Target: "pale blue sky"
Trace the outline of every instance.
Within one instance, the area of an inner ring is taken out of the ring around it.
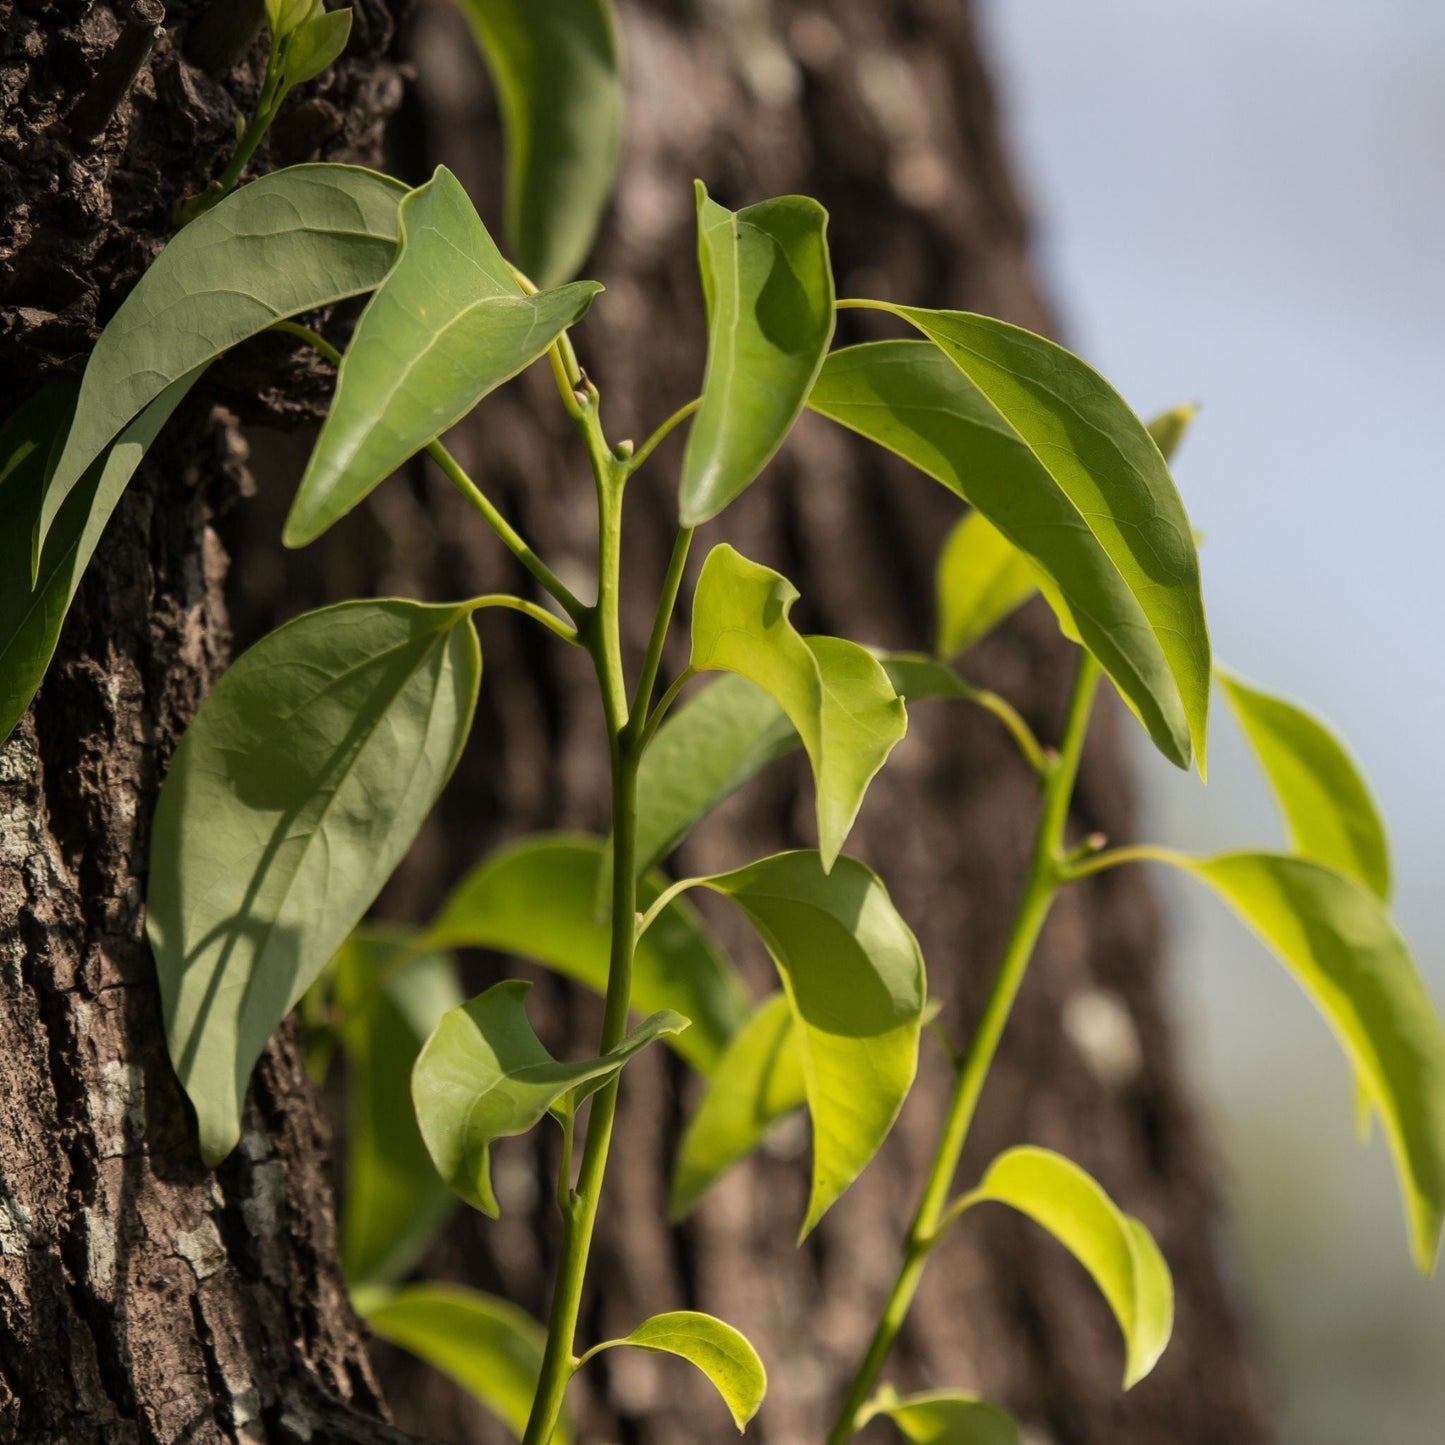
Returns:
[[[986,0],[985,15],[1017,157],[1036,207],[1041,258],[1073,343],[1145,414],[1189,398],[1205,405],[1176,472],[1204,544],[1206,595],[1217,656],[1244,675],[1314,706],[1345,734],[1374,784],[1395,835],[1399,913],[1439,1001],[1445,1002],[1445,901],[1438,842],[1445,813],[1445,664],[1436,627],[1445,605],[1445,489],[1439,440],[1445,370],[1445,2],[1417,0]],[[1298,1445],[1424,1445],[1445,1417],[1445,1280],[1426,1286],[1412,1277],[1387,1160],[1378,1140],[1362,1154],[1351,1143],[1349,1079],[1333,1041],[1290,982],[1206,901],[1172,888],[1179,1001],[1227,1158],[1243,1246],[1254,1267],[1262,1328],[1276,1342],[1283,1392]],[[1279,840],[1279,830],[1238,738],[1221,718],[1207,791],[1140,753],[1140,773],[1157,834],[1200,849]]]

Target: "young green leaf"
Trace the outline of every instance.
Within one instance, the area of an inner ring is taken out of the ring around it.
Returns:
[[[772,1123],[807,1102],[800,1050],[796,1046],[792,1006],[786,995],[777,992],[767,999],[738,1031],[709,1079],[707,1089],[680,1142],[670,1190],[669,1215],[675,1222],[689,1215],[716,1181],[760,1145]]]
[[[288,36],[308,19],[323,11],[322,0],[265,0],[265,7],[269,28],[274,39],[281,40]]]
[[[609,0],[457,0],[471,25],[498,94],[507,142],[506,229],[517,263],[540,287],[553,286],[572,278],[587,256],[614,186],[620,152],[624,99],[618,38]]]
[[[267,1039],[352,930],[405,853],[460,756],[472,719],[482,667],[467,609],[380,599],[346,603],[301,616],[258,642],[228,669],[186,732],[159,796],[150,857],[148,932],[157,963],[171,1059],[197,1113],[203,1159],[217,1164],[238,1141],[247,1079]]]
[[[1062,597],[1085,645],[1095,654],[1166,756],[1187,767],[1193,746],[1203,769],[1211,658],[1199,587],[1198,563],[1189,522],[1156,444],[1116,393],[1078,358],[1031,334],[984,317],[887,306],[925,332],[929,342],[889,341],[851,347],[830,355],[808,401],[816,410],[897,453],[974,505],[1006,538],[1034,561]]]
[[[473,1396],[520,1441],[525,1429],[540,1373],[546,1332],[533,1318],[505,1300],[460,1285],[439,1283],[409,1285],[384,1297],[363,1311],[371,1332],[423,1359]],[[568,1445],[573,1433],[565,1417],[552,1435],[552,1445]]]
[[[420,1131],[439,1174],[465,1201],[494,1218],[501,1213],[490,1181],[489,1150],[495,1140],[528,1132],[566,1095],[590,1082],[611,1079],[635,1053],[659,1037],[681,1032],[689,1021],[673,1011],[655,1012],[604,1057],[571,1063],[557,1061],[546,1051],[525,1016],[524,1001],[531,984],[509,979],[445,1015],[419,1054],[412,1074],[412,1095]]]
[[[464,416],[479,400],[542,355],[562,331],[582,317],[600,286],[587,281],[532,295],[525,295],[456,178],[442,166],[432,180],[405,197],[400,208],[400,239],[395,264],[369,301],[339,368],[335,396],[288,516],[283,539],[289,547],[311,542],[355,506],[384,478]]]
[[[349,8],[328,12],[321,8],[318,0],[313,12],[288,34],[282,47],[281,82],[286,91],[320,74],[340,56],[349,38],[353,15]]]
[[[1151,855],[1194,874],[1210,886],[1287,966],[1332,1027],[1350,1059],[1362,1090],[1381,1118],[1394,1160],[1409,1224],[1414,1257],[1422,1274],[1434,1272],[1445,1213],[1445,1030],[1406,945],[1377,895],[1357,879],[1311,860],[1281,854],[1248,852],[1198,859],[1152,849]]]
[[[1340,741],[1320,721],[1292,703],[1256,689],[1217,669],[1224,692],[1240,721],[1281,808],[1294,851],[1356,878],[1387,902],[1391,891],[1391,870],[1385,828],[1362,774]]]
[[[813,1176],[809,1209],[800,1235],[805,1236],[868,1163],[891,1129],[915,1076],[925,992],[924,966],[919,946],[877,876],[858,860],[841,856],[829,872],[815,851],[775,854],[731,873],[699,881],[733,900],[753,923],[778,968],[792,1012],[813,1130]]]
[[[38,537],[42,543],[64,500],[115,435],[170,385],[275,322],[375,288],[389,269],[397,238],[397,208],[407,188],[393,179],[353,166],[310,164],[283,169],[242,187],[180,231],[143,275],[104,330],[87,364],[73,425],[44,499]]]
[[[964,1197],[963,1206],[992,1201],[1012,1206],[1053,1234],[1090,1273],[1121,1327],[1126,1347],[1125,1389],[1149,1374],[1167,1345],[1173,1326],[1173,1285],[1167,1266],[1148,1231],[1135,1219],[1123,1213],[1086,1171],[1057,1153],[1036,1147],[1019,1147],[1006,1151],[993,1162],[979,1186]]]
[[[813,767],[820,846],[826,868],[833,864],[858,812],[868,784],[906,730],[906,712],[878,661],[861,646],[841,639],[803,636],[789,623],[788,612],[799,594],[782,575],[750,561],[724,543],[709,552],[696,588],[692,624],[692,669],[737,672],[765,690],[779,704],[800,735]]]
[[[737,1329],[714,1317],[697,1311],[675,1311],[653,1316],[622,1339],[603,1342],[590,1353],[625,1346],[674,1355],[689,1361],[706,1375],[722,1397],[741,1434],[763,1403],[767,1384],[765,1368],[753,1347]]]
[[[972,510],[951,530],[938,560],[935,581],[937,616],[937,654],[944,662],[956,658],[1000,623],[1038,590],[1037,573],[1032,563],[978,510]]]
[[[880,1415],[890,1418],[906,1439],[920,1445],[1021,1445],[1021,1436],[1016,1422],[1007,1412],[972,1393],[959,1391],[932,1391],[900,1397],[891,1385],[882,1386],[860,1415],[859,1426]]]
[[[427,945],[438,948],[480,947],[535,960],[601,993],[606,991],[611,929],[594,912],[597,876],[608,852],[594,837],[545,835],[521,840],[489,855],[458,884],[428,932]],[[692,1020],[692,1027],[672,1041],[678,1052],[703,1073],[709,1073],[747,1014],[747,996],[739,978],[684,899],[667,905],[652,927],[639,939],[633,965],[632,1001],[639,1010],[673,1009]],[[661,890],[663,882],[655,877],[640,881],[638,905],[646,909]]]
[[[835,318],[833,281],[825,236],[827,214],[815,200],[797,196],[778,197],[732,212],[710,200],[700,181],[697,185],[699,263],[707,308],[709,342],[702,401],[687,440],[680,491],[682,525],[695,526],[717,515],[753,481],[779,447],[804,406],[831,342]]]
[[[335,1003],[341,1014],[341,1038],[347,1062],[346,1184],[340,1223],[340,1253],[347,1280],[353,1290],[394,1283],[415,1266],[453,1211],[455,1198],[434,1170],[417,1126],[408,1088],[417,1053],[444,1013],[463,1002],[454,960],[440,953],[416,954],[411,934],[365,928],[354,931],[334,960]]]
[[[55,462],[71,422],[77,389],[63,382],[46,389],[13,416],[0,433],[0,505],[11,522],[0,536],[0,741],[7,737],[31,702],[51,661],[68,608],[117,502],[154,439],[203,370],[203,366],[173,382],[124,429],[86,471],[61,508],[46,538],[33,588],[31,584],[32,538],[38,526],[48,466]]]

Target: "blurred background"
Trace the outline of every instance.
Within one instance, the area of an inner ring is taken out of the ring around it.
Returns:
[[[1438,862],[1445,789],[1437,721],[1445,704],[1445,663],[1437,645],[1445,503],[1438,443],[1445,372],[1445,166],[1445,7],[1436,0],[1180,0],[1165,6],[1145,0],[990,0],[982,9],[1009,135],[1035,212],[1040,261],[1071,341],[1146,415],[1188,399],[1205,407],[1175,469],[1204,543],[1206,593],[1217,657],[1240,674],[1309,705],[1342,731],[1373,784],[1394,838],[1398,913],[1438,1001],[1445,1004],[1445,907]],[[1161,876],[1173,918],[1175,1009],[1206,1095],[1259,1335],[1266,1341],[1290,1445],[1419,1445],[1439,1438],[1445,1413],[1445,1288],[1413,1274],[1386,1149],[1378,1134],[1363,1151],[1353,1139],[1352,1087],[1341,1051],[1280,969],[1211,899]],[[1279,825],[1240,736],[1221,704],[1207,791],[1138,750],[1137,770],[1155,836],[1200,852],[1281,840]]]

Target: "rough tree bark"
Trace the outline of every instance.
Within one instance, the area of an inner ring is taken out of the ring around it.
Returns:
[[[827,204],[840,292],[978,309],[1048,331],[1052,316],[1029,263],[1028,229],[969,7],[958,0],[622,0],[630,69],[629,130],[621,193],[588,273],[608,284],[577,340],[601,390],[609,435],[639,437],[697,389],[705,343],[693,245],[692,176],[728,205],[801,189]],[[1156,1231],[1179,1284],[1177,1336],[1156,1376],[1122,1397],[1115,1329],[1079,1270],[1053,1245],[1002,1211],[973,1219],[938,1254],[891,1374],[901,1387],[972,1384],[1014,1406],[1036,1440],[1068,1445],[1248,1445],[1269,1436],[1217,1249],[1213,1166],[1183,1086],[1161,988],[1161,938],[1152,899],[1138,874],[1112,874],[1069,892],[1056,911],[985,1102],[965,1170],[977,1171],[1000,1146],[1027,1139],[1069,1151]],[[677,1237],[661,1226],[668,1156],[694,1085],[660,1051],[630,1066],[584,1331],[588,1340],[623,1333],[649,1312],[695,1303],[743,1326],[774,1367],[768,1405],[755,1428],[771,1444],[818,1441],[887,1286],[936,1132],[945,1081],[933,1056],[888,1149],[802,1252],[791,1243],[804,1207],[806,1138],[796,1133],[724,1184]],[[849,848],[876,863],[922,940],[933,986],[958,1034],[977,1016],[1020,883],[1037,805],[1031,781],[990,719],[919,705],[906,743],[874,787]],[[799,625],[903,648],[927,645],[932,558],[957,508],[940,490],[816,419],[805,418],[775,466],[697,547],[723,535],[800,586]],[[532,829],[605,827],[606,768],[589,670],[521,622],[495,615],[482,622],[487,671],[477,737],[433,828],[384,902],[388,911],[419,920],[461,869],[499,839]],[[445,597],[527,584],[435,474],[417,466],[318,550],[237,573],[237,610],[253,630],[357,588]],[[588,574],[591,501],[584,463],[543,373],[493,398],[452,438],[462,460],[568,578]],[[408,40],[419,83],[395,130],[394,166],[417,182],[440,160],[458,172],[492,221],[499,217],[496,116],[458,17],[439,3],[424,7]],[[500,1223],[464,1216],[422,1272],[467,1278],[544,1311],[556,1232],[549,1207],[552,1160],[530,1143],[501,1153],[512,1197]],[[683,1366],[619,1351],[602,1357],[573,1395],[593,1437],[668,1445],[722,1434],[717,1403]],[[1018,702],[1043,737],[1057,736],[1071,664],[1048,613],[1036,606],[970,658],[970,671]],[[708,872],[811,837],[809,786],[799,767],[726,807],[678,861],[683,872]],[[1084,765],[1076,826],[1127,839],[1133,822],[1120,709],[1108,698]],[[459,1394],[388,1355],[389,1395],[402,1415],[458,1440],[502,1439]],[[649,586],[660,576],[671,541],[676,442],[635,482],[628,525]],[[247,558],[271,557],[290,487],[278,476],[255,507],[233,516]],[[595,1037],[596,1006],[542,979],[532,998],[558,1040]],[[755,947],[734,928],[728,936],[760,985],[768,975]],[[647,633],[640,582],[629,624],[634,644]],[[476,964],[477,985],[498,976],[496,960]],[[846,312],[844,339],[872,334]]]
[[[142,934],[143,869],[151,808],[170,750],[230,650],[221,586],[227,564],[209,521],[242,490],[244,451],[234,419],[213,404],[253,392],[243,359],[198,390],[132,486],[81,590],[38,703],[0,754],[0,1346],[0,1440],[35,1445],[210,1445],[214,1442],[395,1441],[336,1265],[326,1134],[290,1030],[270,1047],[257,1074],[242,1148],[214,1177],[200,1166],[189,1116],[165,1054],[154,971]],[[99,327],[168,235],[171,202],[203,186],[234,144],[234,117],[255,95],[260,0],[220,0],[209,7],[141,0],[102,5],[25,0],[0,8],[0,392],[5,410],[55,373],[78,374]],[[400,78],[386,57],[395,23],[386,4],[361,4],[352,56],[286,114],[269,161],[376,156],[382,122],[399,101]],[[297,418],[306,409],[248,401],[252,415]]]

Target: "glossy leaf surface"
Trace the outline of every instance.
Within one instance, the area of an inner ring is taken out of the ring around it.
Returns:
[[[956,658],[993,629],[1038,590],[1037,573],[1032,563],[980,512],[974,509],[964,516],[949,535],[940,554],[935,577],[938,655],[945,660]]]
[[[767,1383],[763,1364],[751,1344],[737,1329],[714,1317],[697,1311],[675,1311],[653,1316],[620,1340],[607,1342],[602,1348],[627,1346],[674,1355],[687,1360],[704,1373],[722,1396],[740,1433],[762,1405]]]
[[[539,1378],[545,1342],[545,1329],[529,1315],[502,1299],[460,1285],[440,1283],[407,1285],[364,1312],[372,1332],[428,1362],[481,1402],[519,1440],[524,1432]],[[566,1445],[573,1435],[565,1417],[553,1433],[553,1445]]]
[[[857,644],[834,638],[802,637],[787,619],[798,592],[781,574],[750,561],[723,543],[706,558],[694,599],[691,666],[697,671],[718,670],[738,673],[766,691],[779,704],[801,737],[813,768],[820,847],[826,868],[833,864],[856,817],[869,782],[906,731],[906,711],[877,659]]]
[[[862,1419],[867,1420],[881,1415],[890,1419],[906,1439],[920,1445],[1020,1445],[1021,1437],[1017,1424],[1007,1412],[972,1393],[959,1391],[932,1391],[900,1397],[891,1386],[883,1386],[865,1409]]]
[[[1385,901],[1391,894],[1391,866],[1385,828],[1363,776],[1339,739],[1316,718],[1287,700],[1262,692],[1220,671],[1219,680],[1266,775],[1285,820],[1292,847],[1297,852],[1358,879]]]
[[[456,763],[470,727],[482,667],[477,641],[465,608],[384,600],[346,603],[303,615],[256,643],[224,674],[183,738],[161,791],[153,832],[147,912],[149,937],[156,956],[171,1060],[197,1111],[203,1159],[214,1165],[237,1143],[246,1082],[267,1038],[344,941],[400,861]]]
[[[526,296],[456,178],[444,168],[400,203],[400,241],[394,266],[367,305],[339,368],[335,396],[288,516],[284,539],[290,547],[313,541],[408,459],[466,415],[479,400],[542,355],[564,329],[582,317],[600,287],[588,281]]]
[[[1192,533],[1164,461],[1146,430],[1112,389],[1083,362],[1043,339],[988,318],[888,307],[926,332],[929,342],[891,341],[852,346],[829,356],[809,400],[815,409],[900,455],[974,505],[1009,541],[1034,560],[1064,600],[1069,617],[1167,757],[1186,767],[1193,747],[1203,765],[1211,662]]]
[[[1006,1204],[1028,1216],[1056,1237],[1089,1272],[1119,1323],[1126,1345],[1125,1389],[1131,1387],[1150,1372],[1167,1345],[1173,1326],[1173,1287],[1169,1271],[1150,1234],[1137,1220],[1119,1210],[1102,1188],[1080,1166],[1049,1150],[1021,1146],[1006,1152],[993,1162],[979,1186],[966,1197],[969,1204],[990,1201]]]
[[[507,144],[506,225],[509,246],[519,266],[539,287],[553,286],[572,278],[585,260],[615,183],[621,144],[624,97],[618,39],[609,0],[457,0],[471,25],[498,93]]]
[[[688,1020],[673,1012],[654,1013],[604,1057],[578,1062],[558,1062],[545,1050],[526,1017],[524,1003],[531,984],[509,979],[445,1015],[419,1055],[412,1075],[412,1095],[420,1131],[439,1174],[465,1201],[494,1218],[501,1213],[490,1181],[489,1152],[492,1142],[529,1131],[566,1094],[593,1081],[603,1081],[615,1075],[632,1055],[659,1037],[685,1030]]]
[[[444,1013],[463,1002],[454,960],[443,954],[413,954],[408,932],[362,928],[353,933],[335,959],[335,1003],[341,1014],[341,1039],[347,1063],[346,1185],[340,1223],[341,1259],[350,1288],[392,1284],[416,1265],[453,1210],[456,1199],[434,1170],[417,1126],[410,1098],[410,1075],[419,1050]]]
[[[536,961],[601,993],[606,993],[611,931],[594,909],[598,875],[607,853],[598,839],[575,835],[545,835],[516,842],[492,853],[458,884],[428,933],[432,947],[483,947]],[[669,904],[638,942],[633,968],[632,1002],[640,1011],[674,1010],[693,1022],[687,1031],[668,1041],[701,1072],[709,1073],[747,1014],[747,998],[740,979],[706,932],[695,910],[682,899]],[[660,879],[644,878],[639,885],[639,908],[649,907],[662,887]]]
[[[778,197],[732,212],[712,201],[699,181],[697,188],[699,263],[707,309],[708,353],[701,405],[693,421],[684,456],[680,503],[682,525],[695,526],[715,516],[753,481],[779,447],[804,406],[831,341],[834,323],[834,288],[825,235],[828,215],[816,201],[800,196]]]
[[[723,1174],[760,1145],[772,1123],[807,1102],[807,1090],[793,1022],[793,1007],[786,995],[779,993],[768,998],[738,1031],[710,1077],[706,1091],[680,1142],[670,1190],[669,1213],[674,1222],[688,1215]]]
[[[47,535],[33,589],[31,585],[32,539],[38,526],[48,464],[55,462],[73,416],[76,388],[62,383],[46,389],[8,420],[0,434],[0,507],[7,520],[0,541],[0,741],[7,737],[30,704],[51,660],[68,609],[118,500],[152,442],[204,368],[199,368],[170,385],[117,435],[68,496]]]
[[[877,876],[859,861],[845,856],[827,873],[817,852],[782,853],[704,882],[732,899],[748,916],[772,955],[791,1006],[813,1132],[813,1173],[809,1209],[801,1232],[805,1236],[872,1158],[892,1126],[915,1076],[925,992],[924,964],[918,945]]]
[[[40,530],[42,541],[66,497],[115,435],[170,385],[272,323],[375,288],[390,269],[398,233],[398,206],[407,189],[398,181],[355,167],[316,164],[290,167],[248,183],[183,228],[142,276],[103,332],[86,367],[74,423],[44,500]]]
[[[1445,1204],[1445,1029],[1406,945],[1379,898],[1363,883],[1314,861],[1273,853],[1233,853],[1202,860],[1160,852],[1157,856],[1196,875],[1213,888],[1286,965],[1327,1020],[1351,1060],[1359,1086],[1380,1116],[1393,1156],[1408,1219],[1414,1256],[1421,1272],[1432,1273],[1438,1255]]]

